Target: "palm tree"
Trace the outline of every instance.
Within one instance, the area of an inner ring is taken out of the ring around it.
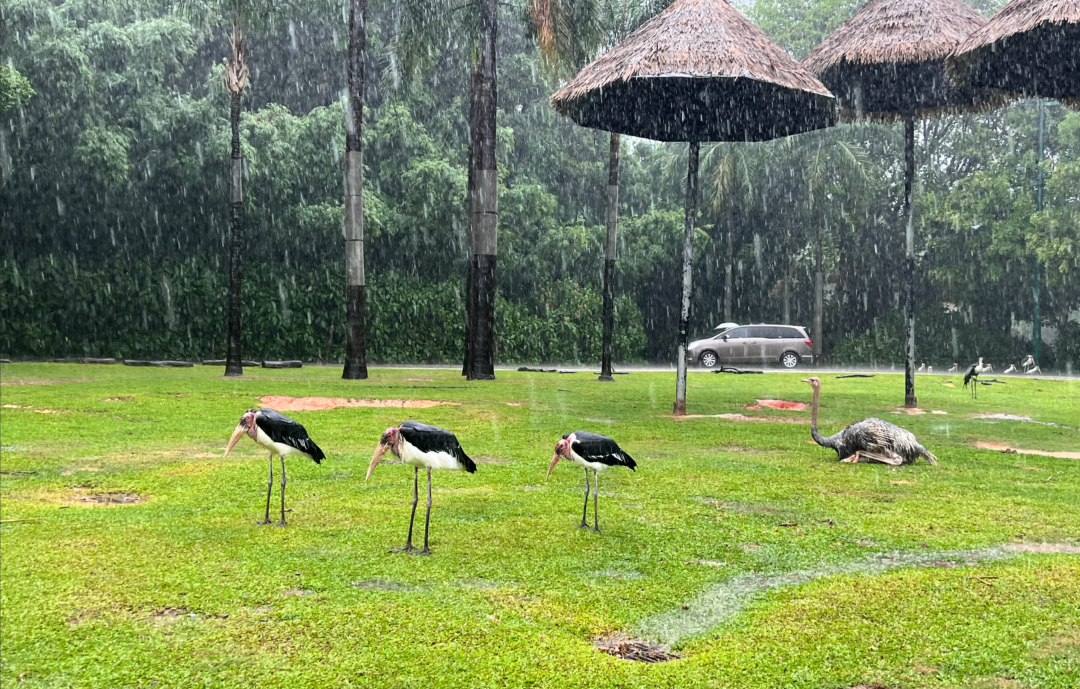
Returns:
[[[345,117],[346,121],[345,200],[346,323],[346,355],[342,378],[351,380],[367,379],[365,329],[365,282],[364,265],[362,139],[364,77],[366,0],[351,0],[349,20],[348,83]]]
[[[623,39],[642,23],[664,8],[669,3],[655,0],[530,0],[528,6],[545,66],[557,78],[569,78],[601,53]],[[602,362],[599,381],[612,381],[612,358],[614,286],[617,239],[618,195],[618,167],[621,139],[619,133],[611,132],[609,143],[609,165],[606,201],[606,232],[603,302]]]
[[[230,240],[228,273],[227,332],[226,376],[239,376],[243,375],[241,347],[241,315],[243,202],[242,178],[243,170],[239,131],[241,100],[242,94],[247,85],[248,67],[246,60],[242,4],[238,2],[233,7],[233,24],[230,38],[231,56],[226,60],[224,82],[230,94],[231,153],[230,172]]]

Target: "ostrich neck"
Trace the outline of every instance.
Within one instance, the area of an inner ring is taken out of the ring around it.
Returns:
[[[832,447],[832,444],[826,438],[822,437],[818,431],[817,426],[820,388],[814,386],[812,399],[811,422],[811,434],[813,439],[820,445],[826,447]]]

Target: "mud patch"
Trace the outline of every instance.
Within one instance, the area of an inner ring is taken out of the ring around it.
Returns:
[[[1004,550],[1017,553],[1032,553],[1047,554],[1051,553],[1062,554],[1080,554],[1080,545],[1076,545],[1060,543],[1040,543],[1038,544],[1018,543],[1003,545]]]
[[[411,591],[417,588],[415,585],[391,580],[379,579],[365,579],[352,582],[352,587],[367,590],[396,591]]]
[[[315,591],[298,588],[295,587],[284,590],[281,595],[289,597],[290,596],[299,597],[316,595]]]
[[[187,618],[196,618],[195,614],[183,608],[173,607],[169,607],[152,613],[149,617],[149,621],[153,624],[158,625],[165,625],[177,622]]]
[[[738,615],[747,604],[766,592],[781,587],[802,585],[820,577],[854,573],[880,574],[896,568],[938,566],[941,562],[974,564],[1019,556],[1019,552],[1007,550],[1007,546],[967,551],[919,551],[876,553],[849,563],[822,566],[818,568],[775,574],[751,573],[739,576],[704,590],[685,605],[670,611],[647,618],[639,623],[634,631],[641,638],[662,644],[669,647],[688,637],[704,633]]]
[[[333,409],[339,407],[407,408],[429,408],[442,405],[455,405],[459,403],[431,400],[410,400],[400,399],[342,398],[310,397],[296,398],[285,396],[265,396],[260,398],[260,402],[266,406],[281,411],[305,411]]]
[[[1074,452],[1064,451],[1056,452],[1015,448],[1003,444],[978,441],[973,444],[977,448],[997,451],[1009,454],[1018,454],[1044,456],[1051,457],[1069,459],[1080,459],[1080,452]]]
[[[676,420],[711,418],[720,419],[726,419],[741,422],[765,422],[788,423],[806,423],[801,419],[770,417],[749,416],[739,413],[730,413],[726,414],[704,415],[694,414],[690,414],[679,416],[671,416]]]
[[[785,410],[802,411],[808,409],[809,405],[805,403],[791,401],[771,399],[756,399],[756,403],[761,406],[774,409]]]
[[[77,499],[80,502],[99,505],[122,504],[136,504],[145,502],[145,498],[137,493],[111,492],[105,493],[92,493],[79,496]]]
[[[623,634],[615,634],[608,636],[594,639],[594,646],[600,651],[624,660],[651,663],[665,662],[678,659],[682,657],[671,652],[662,646],[650,643],[644,640],[631,638]]]

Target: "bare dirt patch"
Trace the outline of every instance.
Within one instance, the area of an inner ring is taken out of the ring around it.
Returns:
[[[298,596],[296,597],[315,595],[315,591],[298,588],[295,587],[284,590],[282,593],[283,596]]]
[[[366,579],[364,580],[354,581],[351,585],[356,588],[368,590],[399,591],[410,591],[416,589],[416,585],[391,580],[379,579]]]
[[[806,403],[782,400],[770,399],[755,399],[756,403],[761,406],[774,409],[785,410],[802,411],[808,409],[809,405]]]
[[[624,660],[652,663],[664,662],[678,659],[682,656],[673,653],[661,646],[638,639],[631,638],[623,634],[615,634],[595,639],[594,644],[598,650]]]
[[[457,405],[457,403],[433,400],[410,400],[400,399],[342,398],[310,397],[296,398],[285,396],[265,396],[260,398],[260,402],[266,406],[281,411],[301,411],[326,410],[341,407],[407,408],[429,408],[442,405]]]
[[[679,416],[671,416],[676,420],[711,418],[722,419],[726,419],[741,422],[766,422],[789,423],[805,423],[802,419],[771,417],[748,416],[740,413],[730,413],[726,414],[704,415],[694,414],[690,414]]]
[[[185,616],[189,614],[189,610],[182,608],[167,607],[159,611],[156,611],[150,615],[150,619],[156,621],[165,621]]]
[[[79,496],[77,500],[84,503],[107,505],[112,504],[135,504],[145,502],[145,498],[137,493],[113,492],[108,492],[104,493],[92,493]]]
[[[1056,452],[1015,448],[1004,444],[978,441],[974,443],[975,447],[982,449],[997,451],[1009,454],[1018,454],[1044,456],[1068,459],[1080,459],[1080,452],[1074,452],[1064,451]]]
[[[118,396],[116,397],[105,398],[101,401],[110,402],[123,402],[136,400],[134,396]]]
[[[1076,545],[1061,543],[1015,543],[1002,546],[1003,551],[1044,554],[1080,554],[1080,545]]]

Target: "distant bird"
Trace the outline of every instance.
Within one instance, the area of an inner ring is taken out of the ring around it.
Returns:
[[[932,365],[927,367],[927,373],[932,373],[933,371],[933,367]]]
[[[1017,372],[1015,371],[1019,370],[1017,369],[1015,364],[1010,364],[1010,366],[1001,373],[1006,374]]]
[[[983,365],[983,357],[979,357],[977,363],[972,364],[966,371],[963,381],[963,387],[966,388],[971,384],[972,395],[974,399],[977,399],[977,390],[978,376],[985,372],[993,372],[992,364]]]
[[[606,436],[588,431],[576,431],[563,437],[557,444],[547,474],[548,478],[561,457],[585,469],[586,487],[582,521],[577,528],[588,528],[587,517],[588,500],[590,491],[589,480],[589,471],[593,470],[594,524],[593,531],[599,533],[598,518],[598,474],[606,468],[616,466],[625,466],[636,472],[636,462],[629,454],[622,450],[614,440]]]
[[[957,372],[958,370],[958,365],[955,361],[950,368],[949,367],[948,372]]]
[[[926,372],[926,363],[924,362],[922,363],[921,363],[918,369],[918,372]]]
[[[891,465],[914,464],[918,457],[924,457],[932,466],[937,464],[936,457],[920,444],[914,435],[907,430],[881,419],[869,418],[856,422],[830,437],[824,437],[819,434],[817,427],[820,387],[820,378],[812,377],[801,381],[808,383],[813,390],[811,424],[811,434],[816,444],[836,450],[841,462],[851,463],[876,461]]]
[[[273,482],[274,455],[280,456],[281,466],[281,519],[278,526],[286,526],[284,494],[286,483],[284,456],[297,454],[309,458],[319,465],[325,457],[324,453],[309,436],[303,425],[272,409],[248,409],[242,416],[229,441],[224,453],[226,456],[245,433],[270,452],[269,479],[265,518],[260,524],[270,524],[269,513]]]
[[[1029,354],[1021,365],[1025,374],[1042,373],[1040,367],[1036,365],[1033,355]]]
[[[397,427],[387,428],[383,433],[373,455],[365,480],[369,480],[376,466],[388,450],[405,463],[414,467],[414,497],[406,546],[390,552],[415,553],[419,555],[430,555],[429,542],[429,530],[432,501],[432,469],[441,469],[476,472],[476,464],[463,450],[454,433],[444,429],[410,420]],[[418,501],[418,477],[420,468],[427,468],[428,496],[425,523],[424,548],[418,551],[412,544],[413,525]]]

